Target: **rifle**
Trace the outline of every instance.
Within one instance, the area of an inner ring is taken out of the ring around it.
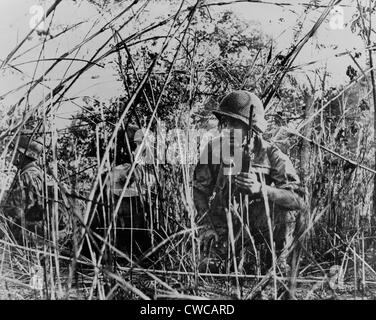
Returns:
[[[244,147],[243,159],[242,164],[242,172],[250,172],[252,167],[252,163],[250,146],[253,135],[253,113],[254,107],[252,104],[250,107],[249,120],[246,140],[246,144]],[[214,225],[209,212],[210,212],[215,201],[217,197],[222,198],[229,190],[227,187],[224,191],[219,189],[219,182],[221,174],[219,172],[216,182],[215,186],[214,191],[211,197],[209,198],[208,209],[204,214],[204,216],[207,216],[208,222],[212,225],[213,229],[215,229]],[[237,193],[238,189],[235,185],[233,188],[230,188],[231,192],[230,200]],[[246,203],[246,201],[243,201],[243,207]],[[232,165],[230,162],[230,166]]]
[[[250,146],[253,135],[253,112],[254,108],[253,103],[250,107],[250,109],[248,127],[247,133],[246,144],[244,147],[243,159],[242,164],[242,172],[250,172],[252,167],[252,160],[251,151],[249,146]],[[215,197],[218,190],[218,185],[220,174],[219,174],[216,182],[213,194],[210,198],[209,201],[209,209],[211,207]],[[232,187],[231,198],[236,193],[237,189],[235,186],[233,189]],[[232,165],[230,162],[230,166]]]
[[[253,151],[249,149],[253,135],[253,112],[254,108],[253,103],[250,107],[249,120],[247,134],[246,144],[244,148],[246,157],[245,158],[243,163],[245,163],[245,166],[242,167],[242,171],[246,171],[249,172],[251,171],[253,159],[251,159],[251,151]]]

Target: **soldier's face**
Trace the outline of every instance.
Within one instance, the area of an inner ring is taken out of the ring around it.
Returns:
[[[19,167],[20,163],[21,163],[21,159],[22,155],[19,151],[17,151],[13,159],[13,164],[14,166]]]
[[[226,129],[232,131],[236,130],[240,130],[242,134],[243,137],[247,135],[247,126],[241,121],[240,120],[228,117],[222,117],[220,121],[220,129]]]
[[[31,161],[35,161],[34,160],[24,155],[24,152],[20,151],[17,150],[16,154],[13,160],[13,165],[17,167],[17,168],[21,168],[26,164]]]
[[[230,134],[230,141],[236,145],[236,144],[241,145],[245,145],[247,141],[248,126],[241,121],[239,120],[228,117],[222,117],[219,124],[221,132],[226,134]],[[253,140],[252,138],[250,142],[251,148],[252,150],[253,148]]]

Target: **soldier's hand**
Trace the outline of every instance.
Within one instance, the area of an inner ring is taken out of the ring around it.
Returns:
[[[238,187],[247,192],[251,194],[260,194],[261,192],[261,183],[257,181],[257,176],[255,172],[249,172],[251,173],[246,172],[242,172],[235,176],[235,183]]]

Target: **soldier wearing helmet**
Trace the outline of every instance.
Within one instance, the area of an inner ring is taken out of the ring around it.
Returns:
[[[250,251],[250,255],[257,256],[256,247],[270,247],[268,222],[266,209],[269,208],[273,231],[273,237],[277,253],[290,243],[294,232],[296,212],[303,209],[305,205],[299,179],[290,159],[278,148],[262,138],[262,133],[266,130],[267,124],[264,118],[264,109],[261,101],[255,94],[242,90],[229,93],[221,102],[218,109],[213,112],[219,120],[220,136],[209,142],[203,150],[199,164],[195,167],[193,186],[194,201],[197,209],[200,228],[200,238],[204,244],[205,256],[203,267],[214,267],[208,263],[213,263],[216,270],[221,269],[228,254],[228,231],[227,210],[232,213],[233,233],[237,249],[241,247]],[[223,150],[228,143],[234,149],[241,148],[240,154],[242,158],[239,166],[235,169],[233,165],[234,154],[227,155]],[[270,249],[263,260],[264,268],[270,267],[271,259]],[[281,265],[287,266],[287,257],[280,257]],[[232,165],[232,171],[227,171]],[[257,246],[251,246],[252,241]],[[230,138],[225,140],[226,134]]]
[[[43,149],[43,140],[35,135],[32,131],[25,130],[20,133],[18,138],[12,147],[16,147],[16,152],[12,162],[17,168],[17,173],[14,179],[3,207],[4,212],[7,218],[12,221],[9,225],[17,241],[26,245],[26,242],[32,238],[28,236],[32,233],[43,234],[43,230],[42,226],[44,206],[43,187],[43,173],[37,162]]]

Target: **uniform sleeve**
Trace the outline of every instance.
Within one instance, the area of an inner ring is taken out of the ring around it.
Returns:
[[[278,148],[273,146],[270,151],[269,157],[271,162],[271,177],[274,183],[275,187],[269,186],[266,187],[267,193],[269,200],[286,209],[293,210],[305,210],[304,192],[301,187],[300,180],[292,163],[288,156],[283,153]]]
[[[20,187],[22,194],[22,199],[25,213],[25,217],[27,221],[39,221],[43,219],[44,202],[43,191],[43,182],[42,178],[39,173],[33,172],[24,172],[20,177]]]
[[[8,195],[5,199],[4,203],[2,204],[2,208],[4,212],[5,216],[13,218],[20,218],[22,215],[24,211],[23,201],[24,197],[23,189],[21,185],[20,176],[15,176],[16,181],[14,181],[12,185],[12,189],[10,190]]]
[[[43,216],[43,208],[44,204],[43,197],[43,185],[42,178],[38,172],[31,171],[27,171],[15,177],[15,182],[14,182],[7,201],[4,206],[4,213],[8,216],[20,221],[23,217],[30,221],[42,220]]]

